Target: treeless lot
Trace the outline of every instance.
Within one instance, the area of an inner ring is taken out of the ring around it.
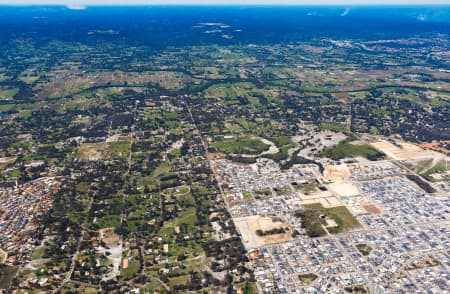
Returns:
[[[377,214],[381,213],[381,210],[376,206],[372,204],[368,204],[370,205],[363,205],[362,207],[368,212],[372,214]]]
[[[119,244],[120,236],[115,233],[114,228],[107,228],[99,230],[101,240],[109,247],[112,247],[117,246],[118,242]]]
[[[291,233],[292,229],[290,228],[289,224],[279,221],[275,221],[272,217],[254,216],[249,216],[251,217],[236,218],[235,223],[244,241],[244,245],[247,249],[254,248],[268,244],[283,242],[293,240]],[[289,229],[286,233],[269,235],[263,236],[258,236],[256,233],[257,230],[268,231],[273,229],[284,228],[288,227]]]
[[[426,143],[419,145],[421,147],[427,149],[429,149],[447,154],[449,154],[450,156],[450,150],[443,147],[445,145],[446,145],[450,144],[450,140],[445,141],[437,142]]]
[[[105,148],[105,145],[102,143],[90,143],[88,144],[81,144],[78,148],[77,153],[77,157],[78,157],[83,160],[98,160],[102,158],[102,152]]]
[[[381,151],[390,157],[395,160],[404,160],[426,158],[432,158],[439,154],[432,151],[425,150],[413,144],[404,142],[398,142],[396,146],[392,143],[384,140],[381,140],[377,142],[371,143],[372,146]]]

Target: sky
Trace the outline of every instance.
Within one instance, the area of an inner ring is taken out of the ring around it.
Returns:
[[[280,5],[420,5],[443,4],[450,4],[450,0],[0,0],[0,4],[7,5],[66,5],[74,7],[82,7],[92,5],[175,5],[179,4],[196,5]]]

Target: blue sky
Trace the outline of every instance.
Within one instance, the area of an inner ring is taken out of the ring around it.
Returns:
[[[77,6],[98,5],[131,5],[154,4],[158,5],[167,4],[185,4],[206,5],[217,4],[222,5],[226,4],[241,5],[249,5],[253,4],[268,5],[375,5],[397,5],[401,4],[406,5],[450,4],[450,0],[0,0],[0,4],[16,5],[45,4],[52,4]]]

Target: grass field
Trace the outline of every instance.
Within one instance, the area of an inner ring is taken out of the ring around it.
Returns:
[[[326,225],[325,217],[329,218],[335,221],[337,225],[336,227],[330,227],[326,229],[333,234],[345,232],[352,229],[360,227],[360,225],[356,218],[351,214],[345,206],[341,206],[329,208],[325,208],[320,204],[311,204],[309,205],[304,205],[303,210],[295,212],[295,216],[301,218],[302,223],[302,227],[304,227],[309,237],[319,237],[327,234],[323,226]]]
[[[365,244],[357,244],[356,247],[361,253],[361,254],[365,256],[369,255],[372,250],[372,249],[369,245]]]
[[[224,139],[214,142],[212,146],[219,151],[228,154],[243,154],[256,155],[268,150],[270,146],[266,144],[256,137],[248,136],[242,136],[238,137]]]
[[[8,289],[12,280],[18,269],[18,267],[16,266],[6,266],[0,265],[0,289]]]
[[[429,177],[432,178],[429,176],[435,173],[441,173],[450,170],[449,165],[444,161],[446,160],[441,160],[432,167],[424,172],[423,175],[427,177],[427,180]],[[445,178],[448,179],[449,179],[449,177]]]
[[[161,193],[167,196],[177,196],[175,197],[183,196],[189,193],[190,191],[190,187],[185,185],[180,186],[172,188],[168,188]]]
[[[249,129],[250,125],[250,123],[244,118],[236,118],[234,121],[238,124],[243,128],[245,129]]]
[[[103,151],[105,147],[105,145],[101,143],[91,143],[89,144],[80,144],[80,145],[77,149],[77,151],[76,156],[81,159],[86,160],[96,160],[101,159],[101,154]]]
[[[314,182],[309,182],[311,183],[301,184],[297,186],[296,185],[296,190],[300,191],[306,195],[308,195],[316,191],[318,185]]]
[[[104,228],[116,227],[120,227],[120,221],[121,215],[117,214],[110,214],[106,215],[102,216],[104,217],[99,217],[97,220],[99,227]]]
[[[425,177],[427,180],[431,181],[435,181],[435,180],[431,175],[435,173],[443,173],[446,171],[450,170],[450,166],[446,164],[445,160],[441,160],[436,162],[432,159],[428,159],[412,164],[414,163],[405,163],[405,165],[409,168],[413,170],[417,173]],[[445,180],[450,179],[444,177],[443,180]]]
[[[151,177],[156,178],[160,176],[169,172],[170,170],[170,164],[166,162],[163,162],[152,172]]]
[[[35,248],[32,254],[32,260],[35,260],[43,258],[43,256],[45,252],[45,247],[43,246],[39,246]]]
[[[138,178],[138,185],[142,187],[146,186],[150,188],[156,188],[158,184],[159,182],[160,184],[160,177],[169,173],[171,165],[167,162],[162,162],[161,164],[154,169],[150,175],[146,175]]]
[[[321,154],[322,157],[327,157],[332,159],[337,160],[345,158],[364,157],[370,160],[376,160],[384,157],[384,154],[378,151],[369,145],[367,144],[356,145],[348,141],[344,141],[333,147],[325,149]]]
[[[106,150],[105,150],[108,155],[107,157],[114,159],[117,158],[128,158],[128,157],[130,153],[130,141],[128,140],[123,140],[121,141],[111,142]]]
[[[165,234],[166,233],[168,232],[163,229],[167,228],[171,228],[173,229],[177,226],[180,226],[184,224],[190,226],[194,226],[196,222],[196,212],[195,207],[189,207],[180,212],[179,216],[170,221],[166,222],[162,230]],[[170,229],[169,232],[175,231]]]
[[[0,89],[0,99],[11,99],[18,93],[19,89],[17,88],[10,88],[8,89]]]
[[[305,274],[299,275],[299,277],[300,281],[305,285],[309,285],[315,280],[319,277],[318,276],[312,273],[307,273],[309,274]]]
[[[253,194],[250,192],[243,192],[243,199],[247,201],[254,199]]]
[[[190,283],[190,275],[181,275],[181,276],[170,278],[168,284],[169,287],[172,287],[176,285],[186,285]]]
[[[126,269],[122,268],[121,271],[121,277],[126,280],[134,276],[137,272],[139,269],[139,262],[136,260],[130,260]]]
[[[344,133],[348,131],[347,125],[345,124],[334,123],[328,122],[321,122],[319,126],[320,129],[323,130],[330,130],[336,132],[340,132]]]

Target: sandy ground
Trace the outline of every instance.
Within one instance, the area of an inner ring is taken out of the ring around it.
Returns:
[[[99,145],[100,144],[80,144],[79,148],[78,149],[78,155],[81,159],[93,161],[101,159],[101,151]]]
[[[275,154],[279,152],[279,148],[272,142],[264,138],[258,137],[262,142],[270,146],[268,150],[261,153],[261,155],[268,154]]]
[[[0,158],[0,164],[3,163],[7,163],[16,159],[13,157],[2,157],[4,158]]]
[[[343,165],[329,165],[325,167],[324,176],[327,180],[334,181],[342,180],[349,177],[350,176],[350,172],[347,165],[345,164],[341,164]]]
[[[0,263],[4,263],[6,261],[7,255],[0,247]]]
[[[327,197],[325,198],[316,198],[306,199],[301,202],[302,205],[316,204],[319,203],[324,207],[329,208],[327,207],[331,207],[342,206],[343,205],[341,201],[335,197]]]
[[[383,212],[383,208],[378,204],[372,203],[367,197],[360,195],[357,196],[349,197],[347,201],[343,201],[346,206],[352,213],[357,215],[370,213],[371,214],[378,214]]]
[[[300,193],[300,201],[298,201],[301,205],[305,205],[319,203],[323,206],[326,207],[332,207],[339,206],[343,205],[342,201],[335,196],[329,191],[321,191],[319,190],[311,194],[307,195],[305,195]]]
[[[115,228],[107,228],[99,230],[101,240],[109,247],[118,245],[120,240],[120,239],[119,235],[115,234],[114,229]]]
[[[119,135],[118,134],[114,134],[114,135],[107,137],[105,142],[110,143],[110,142],[114,142],[118,141],[119,137]]]
[[[329,185],[328,186],[329,189],[339,196],[347,196],[347,197],[359,195],[360,194],[359,190],[356,186],[351,183],[340,182],[336,182]]]
[[[370,144],[373,145],[372,146],[381,151],[391,158],[395,160],[401,160],[422,159],[433,158],[437,156],[442,156],[438,153],[433,151],[425,150],[414,144],[405,142],[396,142],[401,148],[385,140],[381,140]]]
[[[261,237],[256,235],[256,230],[269,230],[277,228],[285,227],[289,227],[288,223],[278,222],[273,222],[271,217],[253,216],[248,217],[238,218],[234,220],[237,227],[241,235],[244,242],[245,249],[256,248],[268,244],[288,241],[293,240],[291,233],[279,234],[272,235],[266,236]]]

